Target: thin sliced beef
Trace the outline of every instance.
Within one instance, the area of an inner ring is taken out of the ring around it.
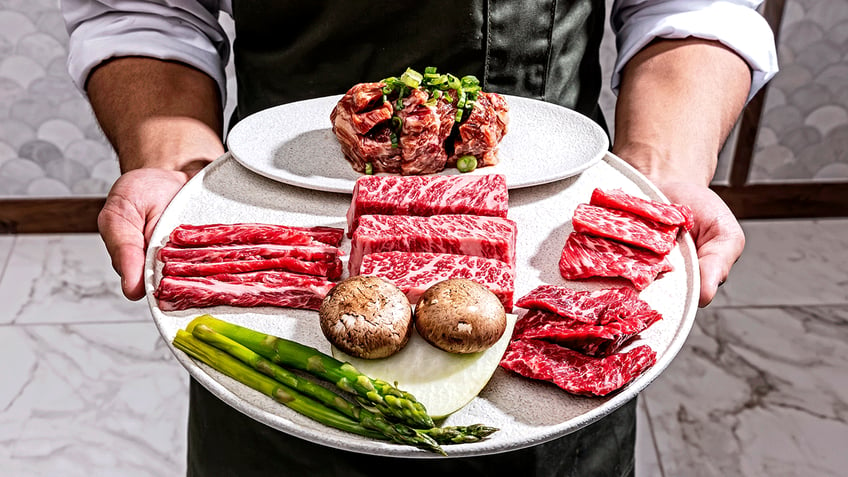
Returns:
[[[559,263],[559,268],[561,276],[566,279],[580,279],[594,277],[621,277],[630,281],[638,290],[642,290],[652,283],[659,274],[674,269],[666,256],[604,238],[576,232],[572,232],[569,236],[562,251]]]
[[[351,205],[347,211],[348,237],[352,234],[358,224],[358,220],[361,215],[407,215],[424,216],[454,214],[461,214],[506,217],[508,210],[508,191],[504,175],[492,174],[487,175],[411,176],[362,176],[355,183]]]
[[[219,245],[252,244],[307,245],[316,245],[315,241],[332,246],[339,246],[344,235],[344,230],[339,228],[319,226],[313,227],[301,227],[254,223],[235,223],[231,224],[180,225],[171,232],[169,240],[173,245],[181,247],[203,247]]]
[[[647,327],[645,323],[638,319],[624,320],[614,320],[603,325],[587,324],[571,318],[563,317],[547,311],[537,309],[528,311],[516,324],[512,339],[539,339],[555,343],[590,356],[598,357],[617,352],[631,339]]]
[[[517,227],[514,221],[505,218],[468,215],[439,215],[427,217],[386,215],[363,215],[357,228],[353,234],[349,264],[350,276],[358,275],[363,256],[371,253],[395,251],[448,253],[478,256],[500,260],[515,268],[515,251]]]
[[[267,306],[297,308],[315,310],[319,309],[323,299],[335,283],[318,277],[276,271],[272,272],[265,271],[239,274],[223,274],[206,277],[162,277],[154,295],[158,300],[160,310],[169,311],[224,305],[239,307]]]
[[[694,226],[693,214],[690,208],[684,205],[676,204],[669,204],[630,195],[619,189],[607,190],[595,189],[591,197],[590,204],[603,207],[625,211],[639,216],[660,224],[681,227],[688,231]]]
[[[625,386],[656,362],[656,354],[650,347],[643,345],[626,352],[613,354],[600,358],[594,358],[549,342],[528,339],[511,341],[500,364],[504,368],[529,378],[552,382],[564,390],[573,394],[593,396],[605,396]]]
[[[425,290],[436,283],[451,278],[466,278],[487,286],[500,300],[507,312],[512,311],[514,291],[514,277],[510,266],[499,260],[467,255],[418,252],[384,252],[364,255],[359,274],[379,276],[388,279],[404,292],[412,304],[416,303]]]
[[[622,321],[637,320],[644,323],[646,328],[662,317],[660,313],[652,309],[647,303],[640,299],[637,292],[627,287],[610,288],[587,291],[577,291],[565,286],[553,285],[540,285],[517,300],[516,305],[523,308],[544,310],[587,324],[603,325],[615,320]]]
[[[461,122],[458,128],[458,135],[454,142],[454,153],[448,163],[451,166],[455,166],[457,159],[465,155],[471,155],[478,159],[478,167],[496,165],[499,161],[497,154],[499,144],[508,129],[508,106],[504,98],[497,94],[481,92],[478,96],[475,104],[471,112],[465,120]]]
[[[323,277],[333,280],[339,279],[343,271],[343,266],[341,260],[337,258],[333,261],[310,261],[286,256],[267,259],[204,263],[198,263],[182,261],[169,261],[164,264],[162,273],[166,276],[174,276],[193,277],[249,272],[265,270],[277,270]]]
[[[301,245],[297,246],[279,245],[242,245],[187,248],[176,247],[169,243],[157,252],[157,256],[162,262],[177,261],[196,263],[212,263],[247,260],[263,260],[284,257],[290,257],[310,261],[333,262],[339,258],[340,250],[336,247],[319,244],[312,246]]]
[[[667,254],[672,250],[676,242],[678,227],[658,224],[627,212],[585,204],[578,204],[572,219],[573,226],[575,231],[592,235],[604,237],[651,250],[659,254]]]

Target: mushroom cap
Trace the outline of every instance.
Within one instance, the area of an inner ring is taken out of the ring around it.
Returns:
[[[372,359],[388,357],[401,349],[408,343],[413,327],[411,306],[405,294],[391,282],[382,278],[370,276],[355,276],[339,282],[325,297],[319,310],[320,326],[325,337],[336,347],[349,355],[361,358]]]
[[[505,309],[495,294],[485,286],[471,280],[458,278],[441,281],[432,286],[421,295],[416,306],[414,320],[417,331],[427,341],[439,348],[452,353],[475,353],[487,349],[497,342],[505,331],[507,324]]]

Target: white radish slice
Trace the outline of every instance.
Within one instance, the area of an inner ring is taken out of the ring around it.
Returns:
[[[435,419],[441,419],[460,409],[467,404],[482,391],[497,368],[510,340],[517,316],[512,314],[507,314],[507,327],[502,337],[491,347],[478,353],[464,354],[449,353],[432,346],[414,331],[408,344],[397,353],[389,357],[380,359],[361,359],[350,356],[332,346],[332,355],[337,359],[348,362],[364,374],[391,383],[397,383],[398,388],[415,396],[426,408],[429,414]]]

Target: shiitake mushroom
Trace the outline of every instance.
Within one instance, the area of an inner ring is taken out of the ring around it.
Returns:
[[[428,288],[420,297],[415,308],[414,323],[419,334],[432,345],[452,353],[475,353],[487,349],[497,342],[505,331],[507,324],[505,309],[495,294],[485,286],[469,279],[454,278],[442,281]]]
[[[393,355],[408,343],[413,327],[411,304],[404,293],[392,283],[385,279],[373,276],[354,276],[338,283],[325,297],[319,310],[320,324],[322,332],[329,341],[340,350],[352,356],[368,359],[384,358]]]

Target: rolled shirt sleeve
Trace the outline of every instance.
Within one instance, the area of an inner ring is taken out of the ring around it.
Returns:
[[[62,9],[69,36],[68,70],[77,87],[85,94],[85,85],[91,71],[101,63],[111,58],[127,56],[142,56],[182,62],[204,72],[217,82],[223,105],[226,101],[226,79],[224,69],[229,57],[229,41],[217,18],[222,6],[219,1],[179,1],[101,0],[97,1],[75,0],[63,0]]]
[[[748,101],[778,72],[777,52],[773,32],[763,16],[756,10],[762,0],[619,0],[614,3],[610,21],[615,34],[618,54],[611,80],[612,90],[618,92],[622,69],[634,55],[656,38],[678,38],[694,37],[718,41],[734,51],[747,62],[752,71],[752,81]]]

